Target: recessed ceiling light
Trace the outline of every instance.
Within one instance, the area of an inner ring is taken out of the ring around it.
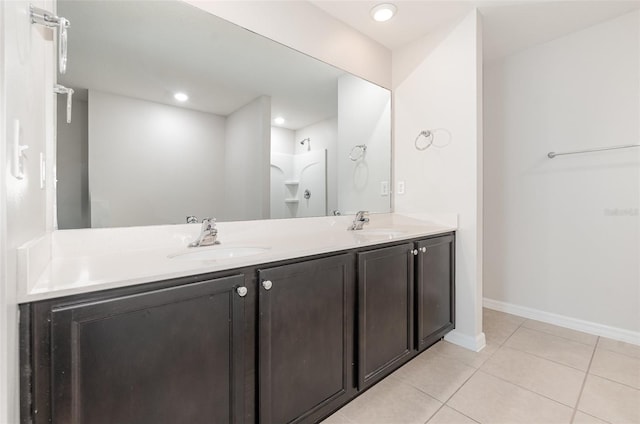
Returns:
[[[174,94],[174,98],[178,101],[183,102],[187,100],[189,98],[187,94],[180,92]]]
[[[395,14],[397,10],[396,6],[392,4],[387,3],[383,4],[380,4],[371,9],[371,15],[374,20],[380,22],[384,22],[390,20]]]
[[[283,117],[277,117],[274,119],[274,123],[278,125],[280,125],[284,124],[285,120]]]

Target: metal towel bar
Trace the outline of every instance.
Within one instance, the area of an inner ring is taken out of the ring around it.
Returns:
[[[576,154],[585,153],[596,152],[610,150],[623,149],[627,148],[640,147],[640,144],[633,144],[629,145],[614,146],[602,148],[584,150],[568,152],[564,152],[558,153],[554,152],[550,152],[546,155],[551,159],[557,156],[564,155]]]

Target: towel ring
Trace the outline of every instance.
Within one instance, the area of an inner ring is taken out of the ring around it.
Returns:
[[[352,161],[357,161],[357,160],[362,158],[367,150],[367,146],[363,144],[359,145],[356,145],[352,148],[350,152],[349,157]],[[354,151],[356,152],[354,155]]]
[[[422,130],[418,135],[415,140],[414,144],[416,149],[421,151],[425,150],[430,147],[433,143],[434,139],[434,135],[432,131],[426,130]],[[422,148],[419,144],[419,141],[422,136],[426,139],[426,143]]]

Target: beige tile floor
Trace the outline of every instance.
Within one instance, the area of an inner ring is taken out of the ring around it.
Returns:
[[[589,423],[640,424],[640,347],[494,311],[484,309],[484,326],[488,346],[481,352],[475,353],[444,341],[439,342],[328,418],[322,424],[435,424],[564,423],[585,424]]]

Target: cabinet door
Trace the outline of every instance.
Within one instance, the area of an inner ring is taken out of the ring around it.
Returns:
[[[384,377],[413,354],[414,342],[413,324],[414,318],[413,287],[413,244],[407,244],[375,250],[358,254],[358,298],[359,360],[358,376],[359,388],[363,389]]]
[[[424,240],[416,243],[418,249],[417,262],[417,297],[418,323],[417,327],[419,350],[424,350],[454,328],[455,307],[454,262],[455,254],[454,235],[449,235]]]
[[[259,415],[261,424],[279,424],[295,422],[312,422],[325,415],[347,400],[353,389],[353,321],[354,307],[353,260],[351,254],[308,261],[259,271]]]
[[[236,288],[244,285],[244,277],[240,275],[208,281],[55,309],[52,313],[52,363],[53,423],[91,424],[228,423],[242,422],[243,382],[243,298],[236,293]]]

